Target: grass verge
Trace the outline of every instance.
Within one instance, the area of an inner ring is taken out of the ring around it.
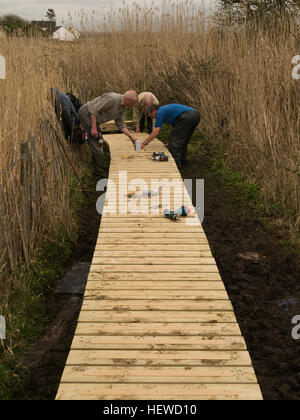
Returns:
[[[9,400],[26,379],[27,372],[20,365],[23,356],[33,343],[43,336],[47,328],[53,320],[55,315],[48,310],[50,301],[58,282],[69,268],[71,256],[78,236],[80,224],[80,216],[87,205],[86,199],[82,193],[79,182],[68,169],[66,176],[71,177],[72,181],[69,196],[70,209],[74,217],[74,229],[71,236],[62,224],[57,230],[56,236],[50,240],[45,240],[42,246],[31,261],[30,267],[22,267],[17,271],[11,274],[9,281],[11,282],[11,294],[7,307],[1,309],[1,313],[6,319],[6,340],[0,340],[0,361],[0,400]],[[82,180],[87,189],[92,188],[93,184],[90,167],[83,171]]]

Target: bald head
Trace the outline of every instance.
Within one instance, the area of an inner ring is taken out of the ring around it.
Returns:
[[[127,107],[133,107],[138,101],[138,96],[137,92],[133,90],[128,90],[130,91],[125,92],[124,97],[124,105]]]
[[[150,106],[154,104],[154,98],[152,94],[148,93],[144,95],[143,101],[143,105],[146,107]]]

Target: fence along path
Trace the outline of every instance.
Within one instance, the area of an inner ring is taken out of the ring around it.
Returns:
[[[172,158],[160,142],[156,139],[143,151],[135,152],[131,142],[123,134],[114,134],[104,136],[110,147],[111,159],[109,179],[114,181],[118,189],[117,214],[108,214],[109,201],[114,197],[114,186],[108,186],[103,216],[76,331],[57,394],[56,399],[144,400],[155,399],[261,399],[262,397],[246,346],[204,232],[193,207],[191,215],[178,222],[171,221],[162,215],[163,208],[159,210],[160,214],[120,214],[120,208],[137,199],[128,197],[124,175],[120,178],[119,171],[127,171],[128,183],[138,177],[148,181],[152,178],[182,179]],[[164,151],[169,157],[169,162],[154,162],[149,159],[153,151]],[[151,202],[142,204],[140,200],[140,209],[152,208]]]

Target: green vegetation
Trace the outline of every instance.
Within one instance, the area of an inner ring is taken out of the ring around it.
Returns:
[[[278,221],[286,204],[277,200],[266,200],[258,184],[249,180],[242,172],[233,170],[227,162],[228,154],[224,145],[221,149],[219,144],[215,144],[211,138],[205,136],[197,129],[193,135],[189,144],[189,155],[200,164],[205,161],[205,175],[211,178],[224,190],[224,194],[230,193],[232,197],[242,205],[246,206],[250,209],[254,216],[260,219],[268,231],[278,233]],[[296,250],[300,248],[299,238],[295,235],[290,237],[284,225],[280,226],[284,237],[280,242],[283,247]],[[158,138],[166,144],[172,129],[170,126],[164,126],[161,130]],[[297,213],[295,209],[291,209],[290,214],[290,218],[296,217]],[[295,171],[299,169],[299,159],[295,159]]]
[[[7,328],[6,332],[8,343],[13,343],[13,348],[6,344],[2,352],[3,361],[0,366],[0,399],[10,399],[11,392],[15,390],[18,384],[22,379],[21,370],[17,364],[25,350],[35,341],[42,336],[50,320],[47,310],[47,300],[51,295],[57,282],[63,275],[66,269],[69,256],[70,256],[72,247],[63,231],[54,243],[45,245],[32,262],[29,270],[23,269],[13,274],[12,278],[16,283],[15,293],[11,297],[10,305],[7,313],[4,309],[3,315],[6,319]],[[30,284],[27,288],[20,293],[20,284]]]
[[[50,241],[45,241],[33,258],[29,268],[23,267],[11,274],[10,280],[13,284],[8,306],[2,309],[1,314],[6,318],[6,335],[7,339],[3,341],[3,346],[0,352],[0,400],[11,399],[13,393],[23,381],[26,373],[19,363],[26,350],[37,340],[44,335],[46,329],[52,320],[48,310],[48,304],[59,281],[64,275],[68,268],[72,251],[78,235],[80,223],[80,215],[88,205],[84,196],[80,191],[80,185],[71,172],[66,175],[72,178],[69,196],[70,208],[75,213],[76,227],[71,236],[67,230],[62,225],[55,238]],[[87,188],[92,187],[93,180],[90,174],[90,167],[88,167],[81,178]]]
[[[5,15],[0,17],[0,28],[4,31],[10,36],[30,36],[35,35],[46,36],[46,35],[41,28],[32,26],[31,23],[20,17],[16,15]]]

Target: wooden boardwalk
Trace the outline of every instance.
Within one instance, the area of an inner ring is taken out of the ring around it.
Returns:
[[[193,207],[192,214],[178,222],[170,221],[162,215],[163,208],[154,210],[158,196],[152,198],[153,202],[146,197],[130,197],[130,190],[126,190],[128,181],[132,186],[136,178],[145,179],[151,189],[150,179],[177,179],[182,186],[182,179],[172,158],[160,142],[155,140],[143,151],[135,152],[131,143],[124,135],[114,134],[105,136],[111,151],[111,162],[109,178],[114,184],[109,185],[99,234],[76,331],[58,391],[56,399],[144,400],[157,399],[189,400],[212,399],[263,399],[248,352],[203,229]],[[163,151],[169,155],[169,162],[154,162],[149,159],[153,151]],[[139,208],[145,214],[124,214],[126,206]],[[182,195],[176,191],[170,197],[182,202]],[[117,214],[108,214],[115,203]],[[183,188],[186,203],[192,205]],[[114,200],[115,186],[117,194],[116,204]]]

